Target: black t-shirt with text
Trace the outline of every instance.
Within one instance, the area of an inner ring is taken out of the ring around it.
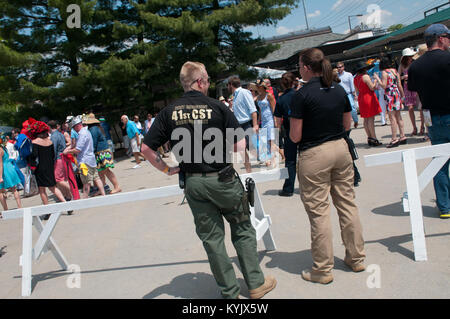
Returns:
[[[331,87],[329,88],[323,86],[320,78],[315,77],[296,92],[292,99],[290,118],[303,119],[302,139],[299,144],[300,151],[316,146],[328,141],[340,139],[345,136],[345,132],[343,124],[343,114],[351,111],[351,106],[344,88],[337,83],[333,82]]]
[[[230,163],[235,138],[227,139],[227,129],[234,130],[240,128],[239,124],[234,115],[222,102],[206,96],[198,91],[188,91],[180,98],[160,112],[144,138],[144,143],[154,151],[169,140],[173,152],[180,164],[181,171],[193,173],[214,172],[219,171]]]
[[[429,108],[431,115],[445,115],[450,114],[450,52],[437,49],[438,50],[428,51],[421,57],[412,63],[408,71],[408,80],[407,84],[409,90],[418,92],[424,110]]]

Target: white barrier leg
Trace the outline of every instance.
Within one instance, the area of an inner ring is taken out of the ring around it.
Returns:
[[[427,256],[423,220],[423,216],[418,178],[417,176],[416,159],[414,150],[408,150],[403,152],[403,159],[406,181],[411,224],[415,259],[417,261],[427,261]]]
[[[50,237],[52,230],[45,240],[45,244],[40,248],[44,253],[46,248],[51,251],[53,255],[63,270],[67,270],[69,265],[66,259],[59,248],[56,243],[51,236]],[[40,239],[45,232],[45,228],[50,226],[49,222],[53,219],[50,218],[48,223],[44,226],[41,220],[37,216],[33,216],[33,224],[37,230],[41,235]],[[37,261],[41,254],[38,248],[37,243],[34,252],[34,257]],[[59,213],[51,215],[61,215]],[[56,223],[52,225],[52,229],[56,224]]]
[[[270,229],[271,221],[270,216],[265,214],[264,210],[258,189],[255,184],[255,199],[254,208],[252,208],[252,223],[255,228],[257,241],[262,238],[265,246],[266,250],[276,250],[276,246]]]
[[[31,296],[32,280],[32,244],[32,220],[31,209],[25,207],[23,215],[23,250],[21,258],[22,272],[22,296]]]

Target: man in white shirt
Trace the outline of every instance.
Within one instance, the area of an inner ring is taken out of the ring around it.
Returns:
[[[257,112],[255,103],[252,95],[250,91],[241,87],[240,79],[236,76],[233,76],[228,79],[228,89],[233,95],[233,108],[234,114],[244,132],[248,130],[249,128],[253,128],[253,133],[256,134],[258,133],[259,129],[257,118]],[[249,147],[249,137],[247,134],[245,137],[246,141],[245,162],[245,166],[247,173],[251,173],[251,166],[248,153]]]
[[[354,127],[357,128],[358,124],[358,119],[357,112],[355,106],[356,93],[354,85],[354,81],[353,75],[349,72],[345,72],[345,67],[343,62],[339,62],[337,63],[338,75],[341,81],[339,84],[344,88],[350,101],[350,102],[352,109],[352,116],[354,123]]]

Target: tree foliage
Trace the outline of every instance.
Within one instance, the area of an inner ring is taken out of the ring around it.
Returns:
[[[243,75],[248,73],[248,67],[274,50],[277,46],[264,44],[263,40],[245,32],[245,27],[259,25],[272,25],[287,15],[299,0],[189,0],[14,0],[0,0],[0,37],[4,39],[0,47],[0,103],[6,105],[5,99],[12,103],[21,103],[24,114],[36,112],[36,100],[42,101],[47,114],[57,118],[90,110],[112,116],[117,112],[152,110],[155,101],[168,101],[181,93],[178,78],[181,65],[188,60],[199,61],[205,64],[213,82],[235,73]],[[69,4],[78,4],[81,14],[81,28],[69,28],[67,21],[73,12],[66,12]],[[6,82],[3,77],[10,76]]]

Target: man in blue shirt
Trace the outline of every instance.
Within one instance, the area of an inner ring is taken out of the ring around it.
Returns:
[[[126,115],[123,115],[121,118],[122,124],[123,122],[125,126],[126,124],[126,129],[128,137],[130,138],[130,142],[132,149],[132,151],[136,161],[136,165],[132,168],[135,169],[142,167],[140,165],[141,161],[139,157],[139,156],[144,157],[140,150],[141,141],[140,136],[140,132],[133,121],[130,121]]]
[[[112,155],[113,155],[115,150],[114,145],[110,132],[111,129],[109,124],[108,124],[103,116],[99,118],[100,124],[100,125],[103,129],[108,145]]]
[[[255,103],[252,95],[250,91],[241,87],[240,79],[236,76],[233,76],[228,79],[228,89],[233,95],[233,111],[236,118],[241,128],[242,128],[246,133],[248,129],[253,128],[253,134],[258,134],[259,128],[257,118],[257,112]],[[245,166],[247,173],[251,173],[251,166],[248,153],[249,147],[249,136],[247,133],[245,136],[246,141],[245,162]]]

